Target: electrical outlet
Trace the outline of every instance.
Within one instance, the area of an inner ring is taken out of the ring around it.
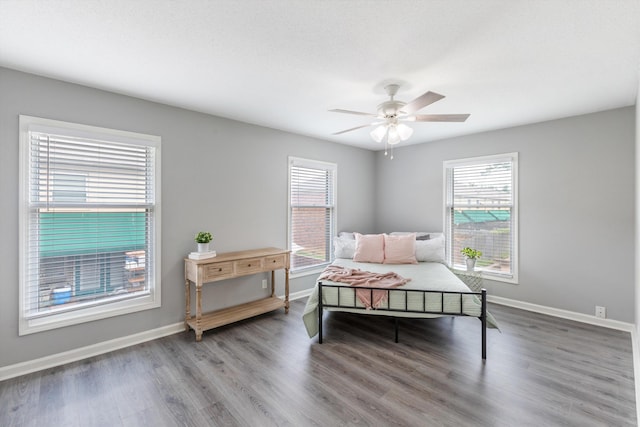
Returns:
[[[606,308],[603,306],[596,306],[595,309],[595,313],[596,317],[601,318],[606,318]]]
[[[267,288],[267,279],[262,279],[262,288],[265,289]]]

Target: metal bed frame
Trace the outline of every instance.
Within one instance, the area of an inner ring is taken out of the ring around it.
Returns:
[[[487,296],[486,289],[482,288],[479,292],[445,291],[406,289],[389,289],[377,287],[354,287],[349,285],[325,284],[321,281],[318,282],[318,323],[319,343],[323,344],[323,328],[322,324],[324,308],[346,308],[360,310],[366,315],[366,309],[357,306],[358,299],[356,295],[357,290],[370,290],[370,301],[373,301],[373,291],[395,292],[404,293],[404,309],[384,307],[373,309],[377,311],[399,312],[433,314],[449,316],[460,316],[475,317],[462,312],[463,306],[463,295],[475,295],[479,297],[481,301],[481,314],[478,318],[481,320],[482,338],[482,359],[486,361],[486,340],[487,318]],[[340,289],[337,292],[337,304],[328,304],[323,302],[323,287],[348,289],[353,291],[353,304],[349,305],[340,304]],[[451,295],[458,295],[460,299],[460,311],[456,312],[444,311],[444,294]],[[408,308],[407,292],[426,294],[422,297],[423,310],[413,310]],[[429,293],[441,295],[441,311],[426,310],[426,295]],[[395,342],[398,343],[398,317],[393,316],[395,325]]]

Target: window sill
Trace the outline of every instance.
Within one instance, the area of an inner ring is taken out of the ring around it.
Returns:
[[[513,284],[518,284],[518,274],[501,274],[486,270],[476,267],[473,271],[469,271],[462,265],[458,264],[454,265],[446,264],[449,269],[455,274],[466,275],[482,275],[483,279],[492,281],[508,283]]]
[[[483,273],[483,276],[485,280],[507,283],[511,284],[518,285],[518,279],[515,277],[506,277],[502,276]]]
[[[151,294],[138,298],[109,303],[91,307],[38,317],[30,318],[21,317],[19,327],[19,335],[21,336],[87,322],[121,315],[151,309],[156,308],[161,306],[160,296],[158,292],[155,296]]]
[[[501,275],[494,274],[479,270],[474,273],[481,273],[484,280],[507,283],[517,285],[518,283],[517,277],[512,277]],[[458,273],[463,274],[467,273],[466,270],[460,270]]]
[[[318,275],[325,269],[328,264],[316,267],[307,270],[303,270],[294,272],[291,272],[290,277],[290,279],[293,279],[308,276],[314,275]]]

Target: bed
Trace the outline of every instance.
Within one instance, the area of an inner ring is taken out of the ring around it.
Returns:
[[[378,275],[394,273],[402,278],[410,279],[407,283],[383,289],[376,285],[370,286],[352,286],[346,283],[319,278],[307,301],[303,315],[304,324],[310,337],[318,336],[319,344],[323,341],[322,322],[324,311],[337,311],[361,314],[393,317],[395,321],[395,339],[398,343],[398,318],[430,318],[446,316],[464,316],[477,317],[481,322],[482,346],[482,358],[486,360],[486,327],[498,328],[497,322],[487,310],[487,290],[471,291],[444,263],[444,239],[439,233],[430,233],[436,237],[421,243],[415,240],[416,233],[402,233],[403,236],[414,235],[413,261],[402,263],[383,263],[388,259],[383,257],[382,262],[361,262],[362,257],[358,257],[356,250],[339,251],[340,246],[344,241],[336,243],[336,259],[331,265],[332,271],[348,271],[369,272],[374,275]],[[356,246],[356,238],[348,246]],[[411,237],[404,237],[405,241],[410,241]],[[383,244],[383,250],[389,247]]]

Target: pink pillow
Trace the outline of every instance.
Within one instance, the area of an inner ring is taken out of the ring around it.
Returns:
[[[357,262],[361,262],[382,263],[384,260],[384,237],[382,234],[372,235],[363,235],[359,233],[354,233],[356,240],[356,247],[353,260]]]
[[[416,234],[414,233],[404,235],[384,235],[384,264],[417,264],[417,260],[415,255],[416,245]]]

